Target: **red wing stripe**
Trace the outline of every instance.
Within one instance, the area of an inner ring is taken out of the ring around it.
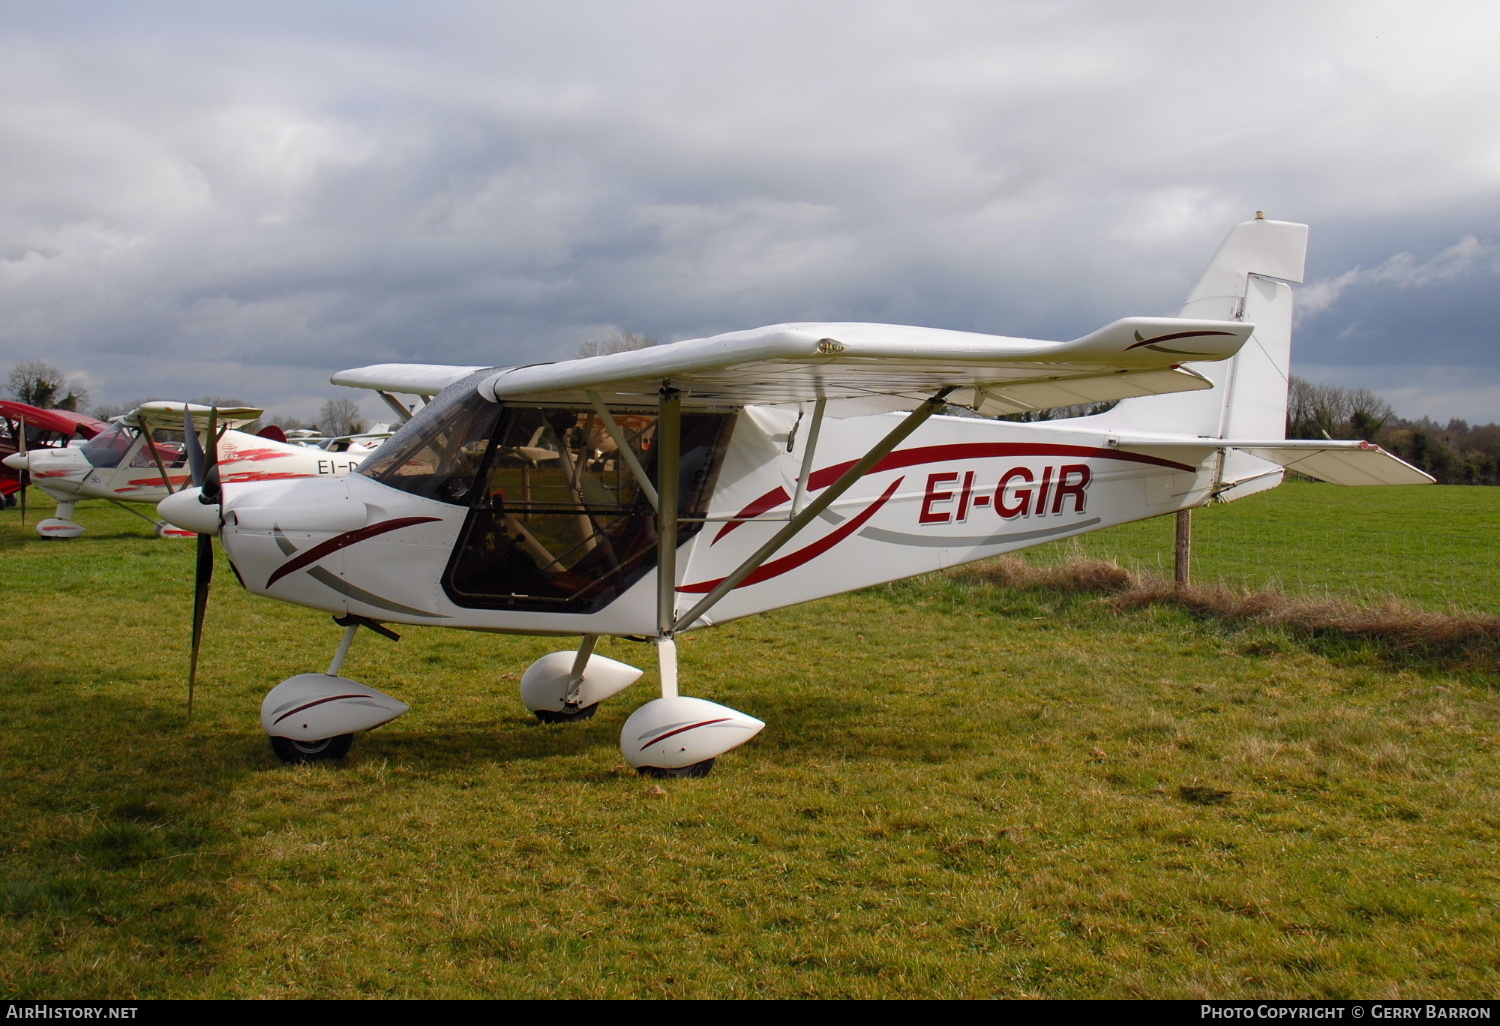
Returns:
[[[337,695],[312,701],[289,711],[273,721],[273,725],[277,724],[289,717],[306,710],[328,702],[352,698],[371,698],[368,694],[351,694]]]
[[[276,570],[270,577],[264,587],[269,588],[281,578],[314,563],[331,553],[379,535],[417,524],[436,521],[437,517],[403,517],[367,526],[332,538],[299,554]]]
[[[862,512],[823,538],[782,558],[765,563],[742,581],[738,587],[749,586],[788,572],[806,563],[827,551],[863,526],[894,494],[903,481],[904,477],[892,483],[881,496]],[[719,585],[725,578],[682,586],[676,590],[688,593],[707,593]]]
[[[642,746],[639,751],[643,751],[657,743],[671,737],[696,728],[727,721],[730,717],[716,719],[695,723],[676,729],[652,739]]]

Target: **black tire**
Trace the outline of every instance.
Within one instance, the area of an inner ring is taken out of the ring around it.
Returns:
[[[684,778],[702,778],[708,776],[715,763],[715,759],[711,758],[685,767],[675,768],[667,768],[647,766],[638,767],[637,771],[640,776],[659,779]]]
[[[350,749],[353,738],[353,734],[344,734],[316,741],[306,742],[275,736],[270,737],[272,747],[278,757],[284,762],[292,764],[301,764],[342,759]]]
[[[7,508],[13,508],[18,505],[18,492],[0,496],[0,507]]]
[[[592,718],[600,705],[596,703],[571,711],[534,710],[535,715],[541,723],[564,723],[575,722]]]

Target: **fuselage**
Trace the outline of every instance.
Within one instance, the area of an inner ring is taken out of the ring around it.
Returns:
[[[657,630],[655,514],[593,410],[492,404],[469,391],[445,404],[434,403],[351,476],[236,487],[226,478],[222,538],[247,588],[278,599],[378,620],[529,634],[655,634]],[[1132,452],[1081,421],[1029,424],[935,416],[718,603],[695,627],[877,584],[1201,504],[1211,488],[1216,449],[1186,436],[1179,448]],[[684,413],[676,592],[683,612],[708,593],[897,423],[899,414],[823,422],[803,495],[797,493],[810,433],[795,408],[754,407]],[[646,473],[654,476],[654,408],[611,410]]]
[[[32,451],[27,461],[33,483],[61,503],[94,498],[155,504],[173,491],[191,483],[180,432],[156,432],[174,437],[153,438],[155,452],[140,428],[118,423],[81,446]],[[340,476],[357,467],[362,454],[331,453],[230,430],[218,441],[222,481],[243,484],[252,482]]]

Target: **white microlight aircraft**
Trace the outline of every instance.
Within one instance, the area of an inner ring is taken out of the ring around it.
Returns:
[[[185,414],[190,420],[193,433],[207,432],[211,415],[223,431],[215,431],[223,481],[242,483],[343,475],[355,468],[366,453],[330,453],[284,442],[279,429],[268,429],[268,434],[252,435],[236,429],[259,419],[263,411],[249,408],[222,408],[174,402],[150,402],[139,407],[79,447],[37,449],[5,457],[4,464],[17,471],[29,471],[32,482],[58,502],[55,516],[37,524],[37,532],[46,538],[75,538],[87,529],[72,520],[76,501],[100,498],[118,503],[157,503],[190,482],[184,445]],[[153,520],[162,536],[186,536],[186,532]]]
[[[1152,516],[1245,496],[1279,484],[1285,468],[1340,484],[1430,483],[1430,477],[1366,442],[1284,440],[1294,282],[1303,278],[1306,226],[1257,218],[1233,229],[1177,317],[1127,317],[1067,343],[855,322],[786,324],[572,362],[505,368],[379,365],[336,373],[333,382],[391,392],[436,396],[350,477],[219,488],[210,465],[197,473],[204,484],[163,501],[161,516],[192,531],[219,533],[241,580],[252,592],[332,612],[346,630],[328,672],[297,675],[273,688],[262,705],[262,721],[280,757],[297,762],[344,755],[352,735],[407,712],[403,702],[337,674],[360,625],[391,635],[382,621],[536,635],[582,635],[578,648],[540,658],[522,676],[522,700],[543,721],[582,719],[642,672],[593,652],[602,634],[655,641],[662,694],[629,716],[620,738],[626,762],[650,776],[697,776],[765,725],[726,706],[679,695],[675,637],[685,631]],[[1124,400],[1104,414],[1036,424],[940,415],[947,404],[990,416],[1115,399]]]

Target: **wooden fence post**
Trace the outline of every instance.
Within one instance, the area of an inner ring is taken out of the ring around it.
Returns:
[[[1174,585],[1178,588],[1184,588],[1190,584],[1191,572],[1192,527],[1192,509],[1185,509],[1177,512],[1176,519],[1174,572]]]

